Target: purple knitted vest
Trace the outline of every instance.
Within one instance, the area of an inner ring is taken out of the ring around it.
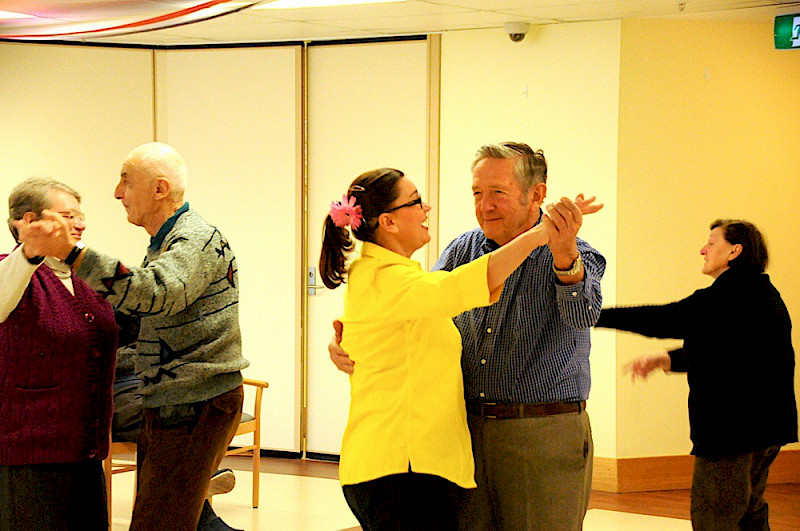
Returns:
[[[49,268],[43,265],[35,272],[18,305],[5,322],[0,324],[0,465],[8,465],[73,462],[88,458],[104,459],[107,455],[112,408],[112,389],[117,339],[117,329],[111,305],[78,278],[73,276],[74,297]]]

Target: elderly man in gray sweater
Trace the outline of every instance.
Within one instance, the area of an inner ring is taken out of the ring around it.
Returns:
[[[210,477],[216,471],[240,421],[243,395],[241,370],[249,364],[242,356],[238,311],[238,279],[236,259],[226,238],[183,201],[187,172],[184,160],[172,146],[153,142],[135,148],[124,162],[115,195],[126,209],[129,223],[143,227],[152,237],[142,266],[132,268],[77,241],[67,259],[81,278],[99,292],[120,311],[140,317],[140,327],[134,360],[136,376],[143,381],[144,423],[138,443],[138,486],[130,530],[151,531],[161,529],[195,531],[200,517]]]

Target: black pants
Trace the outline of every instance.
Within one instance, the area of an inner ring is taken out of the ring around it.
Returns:
[[[719,457],[705,457],[697,456],[695,460],[691,498],[691,516],[693,529],[697,531],[769,531],[768,505],[763,496],[767,483],[769,468],[779,452],[779,445],[739,455]]]
[[[458,530],[458,515],[465,489],[439,476],[409,472],[387,476],[363,483],[343,486],[344,497],[352,511],[365,531],[408,530],[420,531],[427,530]]]
[[[88,459],[77,463],[0,466],[0,531],[108,531],[108,526],[105,483],[101,460]]]

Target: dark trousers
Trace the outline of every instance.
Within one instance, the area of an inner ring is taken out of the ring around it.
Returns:
[[[240,387],[202,403],[192,404],[191,411],[167,416],[161,415],[159,409],[145,409],[143,428],[138,442],[137,453],[138,476],[136,497],[130,531],[196,531],[211,475],[217,469],[240,422],[244,390]]]
[[[429,530],[444,531],[457,529],[460,504],[466,490],[439,476],[410,472],[382,477],[371,481],[343,486],[344,497],[352,511],[365,531],[394,531],[407,530],[420,531]]]
[[[0,466],[0,531],[108,531],[108,525],[105,483],[101,460],[88,459],[75,463],[43,464],[11,466]]]
[[[695,461],[691,494],[691,516],[693,529],[700,531],[769,531],[768,514],[768,506],[763,494],[767,483],[769,468],[780,450],[779,445],[740,455],[709,458],[697,456]]]

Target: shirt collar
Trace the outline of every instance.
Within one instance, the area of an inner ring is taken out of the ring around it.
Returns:
[[[150,251],[154,251],[160,248],[167,235],[172,229],[177,221],[178,218],[189,209],[189,203],[185,202],[173,215],[164,222],[155,236],[151,237],[148,249]]]
[[[368,256],[384,261],[395,263],[404,263],[410,265],[420,266],[419,262],[410,258],[407,258],[395,252],[374,243],[368,242],[363,242],[361,250],[361,257]]]
[[[56,275],[59,279],[63,279],[71,277],[71,268],[55,257],[47,256],[44,261],[44,262]]]

